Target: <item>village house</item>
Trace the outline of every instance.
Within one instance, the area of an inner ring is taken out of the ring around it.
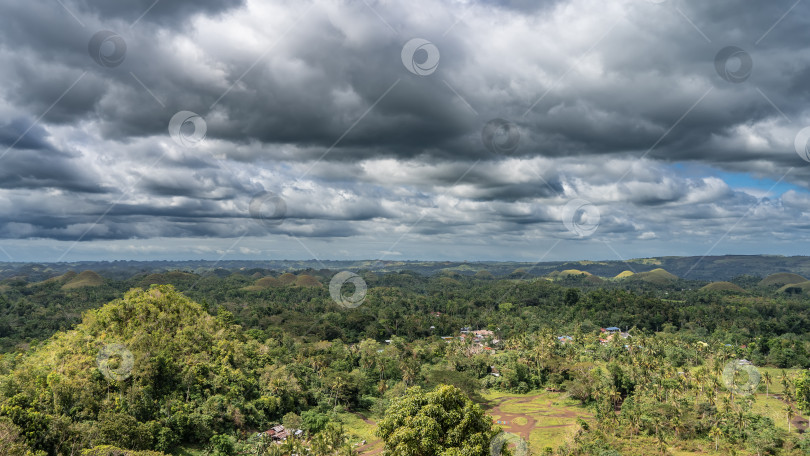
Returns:
[[[482,340],[488,337],[493,337],[494,335],[493,331],[485,330],[477,330],[472,332],[476,340]]]
[[[287,429],[282,425],[277,425],[266,431],[263,433],[267,436],[274,442],[284,442],[291,434],[299,438],[303,433],[303,431],[299,429],[296,430],[292,429]]]
[[[605,344],[613,340],[614,336],[617,335],[623,339],[626,339],[630,337],[629,332],[622,332],[620,328],[613,326],[615,327],[599,328],[604,335],[604,337],[600,337],[600,343]]]

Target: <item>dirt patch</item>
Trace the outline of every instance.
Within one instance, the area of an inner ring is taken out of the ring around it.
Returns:
[[[377,423],[372,420],[371,420],[362,414],[358,412],[354,412],[354,415],[358,417],[364,421],[365,423],[370,425],[375,426],[376,424]]]
[[[384,448],[383,442],[380,440],[376,440],[369,442],[365,445],[358,446],[356,449],[359,455],[364,456],[372,456],[377,455],[382,453]]]
[[[515,434],[528,441],[531,431],[537,429],[542,429],[563,428],[576,426],[575,419],[581,415],[576,412],[571,410],[555,410],[550,407],[545,407],[539,404],[535,407],[526,410],[525,413],[512,413],[503,411],[502,407],[506,401],[518,404],[525,404],[534,402],[543,397],[539,395],[534,396],[517,398],[499,398],[496,405],[491,406],[487,411],[491,415],[495,416],[494,424],[501,427],[504,431]],[[573,421],[567,424],[543,424],[543,418],[554,419],[568,419]],[[529,414],[542,414],[542,418],[538,419]],[[524,421],[525,419],[525,424],[518,424]]]
[[[490,414],[498,416],[494,424],[501,427],[506,431],[518,435],[524,439],[528,440],[530,432],[537,427],[537,421],[532,417],[520,414],[512,414],[501,412],[498,407],[489,411]],[[516,423],[516,418],[523,418],[527,423],[520,425]]]

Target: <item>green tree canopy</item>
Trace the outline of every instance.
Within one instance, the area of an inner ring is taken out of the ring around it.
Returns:
[[[393,403],[386,412],[386,417],[378,423],[378,434],[385,443],[385,455],[390,456],[489,456],[491,440],[499,433],[493,428],[492,419],[486,415],[480,406],[472,402],[461,390],[452,386],[443,385],[428,393],[419,387],[409,388],[405,395]]]

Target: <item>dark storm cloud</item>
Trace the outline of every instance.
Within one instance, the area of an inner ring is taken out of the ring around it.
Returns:
[[[42,126],[36,125],[32,119],[20,118],[11,119],[8,124],[0,126],[0,148],[5,151],[12,147],[22,150],[45,150],[53,152],[55,151],[47,140],[49,134]]]
[[[54,147],[49,140],[50,134],[31,119],[15,118],[8,125],[0,126],[0,155],[2,155],[2,166],[0,166],[0,188],[11,189],[58,189],[82,193],[101,193],[111,190],[98,184],[94,173],[82,168],[78,161],[78,154],[65,152]]]
[[[169,1],[139,0],[116,1],[96,0],[76,0],[64,2],[68,8],[74,8],[81,14],[88,14],[97,16],[103,20],[121,20],[131,24],[143,15],[143,20],[168,26],[187,21],[192,17],[199,14],[208,15],[215,15],[243,5],[245,0],[173,0]]]
[[[536,13],[540,10],[548,9],[565,2],[559,0],[484,0],[481,4],[491,5],[495,7],[511,9],[525,13]]]
[[[102,193],[111,190],[98,184],[96,175],[83,169],[76,163],[64,158],[37,151],[15,151],[7,153],[3,160],[3,165],[0,169],[0,188],[37,190],[44,189],[58,189],[80,193]]]
[[[289,15],[303,14],[300,24],[288,33],[264,31],[267,41],[284,40],[261,59],[264,49],[206,49],[202,29],[184,38],[167,29],[157,39],[149,27],[121,31],[129,46],[125,62],[117,69],[99,68],[86,55],[87,30],[54,31],[32,40],[20,25],[5,32],[9,44],[27,47],[31,56],[54,57],[51,71],[41,71],[35,58],[15,63],[16,101],[36,111],[70,84],[80,69],[93,71],[50,115],[54,121],[66,121],[70,116],[98,118],[101,130],[109,138],[164,134],[168,119],[179,109],[193,110],[208,119],[208,136],[238,143],[254,140],[262,143],[313,146],[312,154],[301,154],[302,161],[315,157],[350,129],[326,160],[354,160],[379,156],[474,160],[488,155],[480,143],[480,130],[487,119],[509,113],[524,133],[518,155],[568,156],[613,153],[642,153],[661,140],[652,156],[665,160],[700,159],[713,135],[726,135],[733,126],[780,117],[771,102],[790,117],[798,117],[804,110],[808,94],[801,77],[809,66],[787,50],[810,37],[810,28],[805,27],[810,6],[800,5],[757,45],[753,45],[791,5],[786,1],[755,7],[733,0],[683,6],[701,32],[676,13],[670,1],[659,4],[640,2],[610,20],[619,21],[582,63],[575,62],[611,26],[607,18],[594,24],[602,28],[582,44],[558,39],[556,55],[540,56],[535,64],[546,76],[530,83],[531,68],[508,68],[508,57],[486,47],[487,35],[498,33],[513,41],[509,51],[520,59],[526,37],[537,39],[556,31],[553,16],[544,27],[550,32],[527,30],[508,31],[506,24],[490,24],[490,30],[475,29],[484,19],[475,15],[499,6],[517,15],[510,5],[496,4],[441,9],[432,23],[417,22],[395,5],[375,5],[397,33],[391,31],[361,2],[346,4],[336,11],[294,9]],[[402,44],[415,33],[429,37],[441,51],[440,66],[432,78],[407,73],[399,60]],[[719,49],[731,41],[747,47],[756,67],[752,78],[741,85],[728,83],[715,74],[713,59]],[[239,6],[238,2],[217,3],[160,2],[143,18],[165,28],[171,24],[159,21],[217,12]],[[86,2],[72,6],[117,20],[148,8],[150,1],[113,5],[107,2]],[[40,25],[44,18],[18,5],[15,20]],[[471,16],[462,27],[442,36],[463,11]],[[592,59],[601,66],[601,75],[593,77],[584,69]],[[164,110],[129,73],[130,71],[167,106]],[[718,150],[714,159],[719,162],[734,160],[733,152]],[[679,118],[711,87],[713,91],[680,122]],[[372,112],[352,128],[353,123],[379,99]],[[546,92],[547,96],[524,117],[522,113]],[[544,18],[524,11],[527,18],[542,25]],[[521,91],[509,86],[510,79],[525,86]],[[44,20],[65,20],[52,12]],[[68,51],[61,57],[53,55],[53,48]],[[360,33],[349,30],[360,22]],[[43,9],[36,1],[30,9]],[[712,37],[709,44],[699,33]],[[769,93],[770,101],[757,92]]]

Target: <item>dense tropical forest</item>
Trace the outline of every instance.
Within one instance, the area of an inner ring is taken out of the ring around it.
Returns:
[[[810,409],[810,282],[799,274],[739,275],[726,281],[686,280],[653,264],[642,272],[624,271],[608,278],[578,269],[559,269],[538,277],[525,267],[494,273],[486,269],[442,268],[427,274],[410,270],[218,268],[205,272],[191,270],[143,271],[128,275],[100,270],[68,271],[58,275],[20,274],[0,280],[0,454],[17,455],[387,455],[398,456],[527,454],[612,456],[621,454],[810,455],[810,441],[804,434]]]

